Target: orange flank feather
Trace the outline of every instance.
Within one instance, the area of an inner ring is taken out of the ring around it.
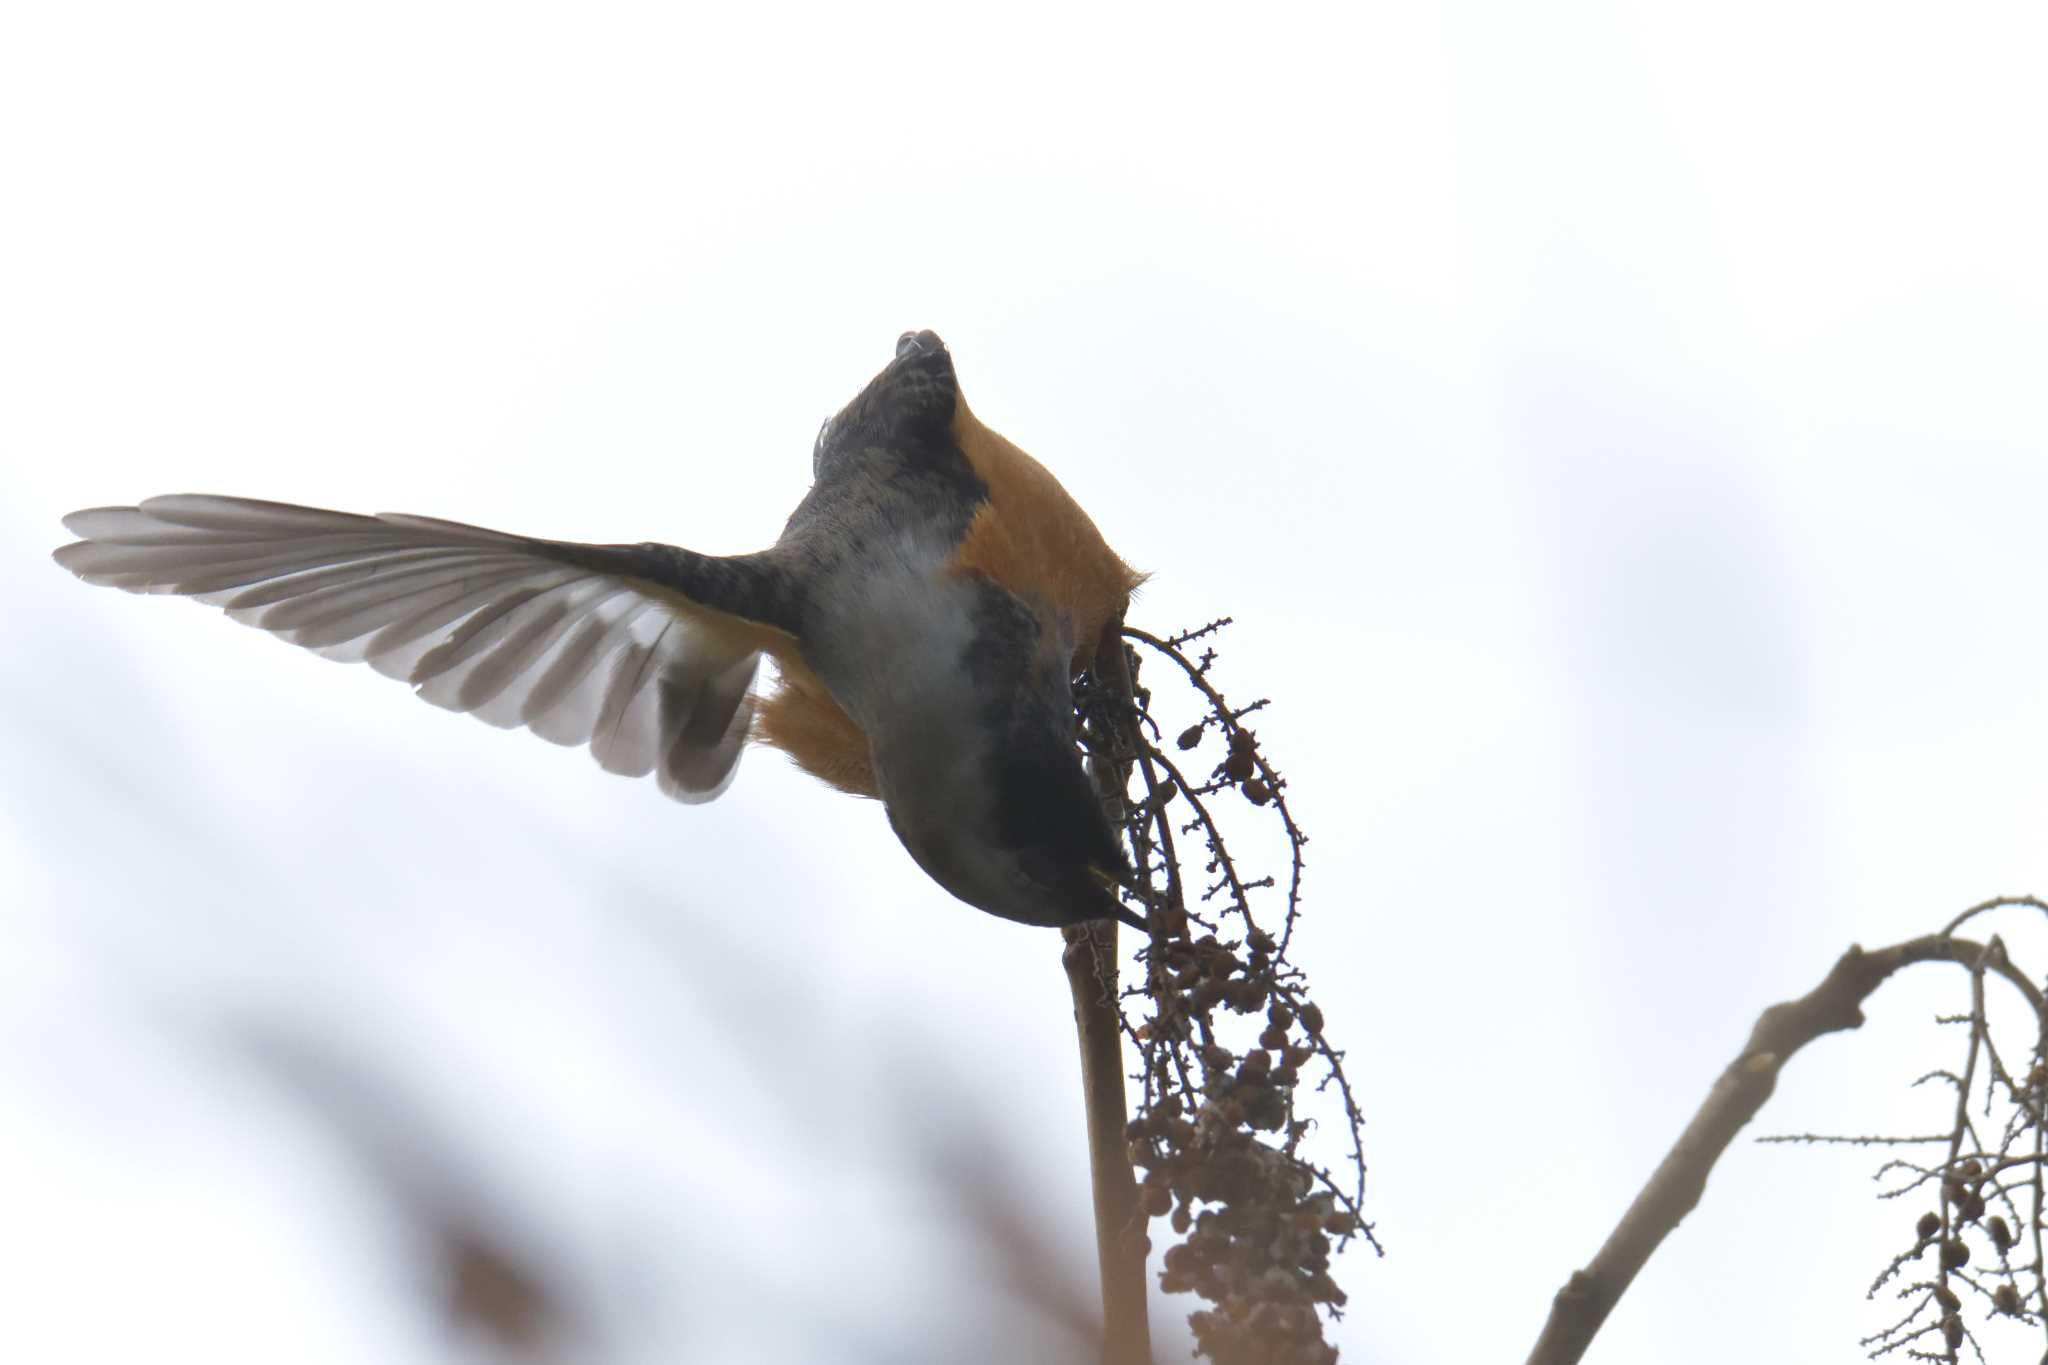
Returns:
[[[822,681],[800,655],[795,637],[780,629],[705,607],[664,584],[636,578],[628,580],[636,589],[662,601],[675,614],[691,621],[736,655],[759,651],[774,659],[778,670],[777,686],[770,695],[753,697],[752,739],[786,752],[801,768],[838,789],[854,795],[880,799],[867,741],[863,732],[829,694]]]
[[[962,397],[956,407],[952,433],[968,461],[989,490],[988,499],[978,510],[949,566],[956,574],[981,573],[1038,609],[1049,609],[1073,632],[1075,665],[1085,665],[1106,622],[1124,610],[1131,594],[1144,580],[1108,547],[1094,523],[1044,466],[974,417]]]
[[[782,750],[803,770],[848,794],[880,799],[867,737],[831,696],[813,670],[790,647],[771,652],[779,668],[776,689],[758,702],[753,733],[755,740]]]
[[[956,443],[989,491],[947,567],[951,573],[985,575],[1061,626],[1070,626],[1075,645],[1072,667],[1085,666],[1106,623],[1124,610],[1130,595],[1145,579],[1111,550],[1090,518],[1042,464],[978,421],[961,398],[957,402],[952,428]],[[867,737],[836,702],[785,636],[761,645],[778,662],[777,689],[759,702],[754,728],[755,740],[783,750],[803,769],[844,792],[878,798]]]

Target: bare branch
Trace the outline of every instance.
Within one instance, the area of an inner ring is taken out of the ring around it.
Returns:
[[[2000,977],[2026,998],[2038,1018],[2044,1017],[2042,992],[2009,962],[1999,941],[1978,942],[1936,933],[1870,953],[1852,945],[1818,986],[1801,998],[1771,1006],[1758,1019],[1744,1048],[1723,1072],[1692,1119],[1590,1264],[1575,1273],[1554,1298],[1552,1309],[1529,1359],[1529,1365],[1568,1365],[1579,1360],[1612,1309],[1653,1252],[1701,1198],[1707,1176],[1725,1149],[1774,1091],[1779,1070],[1805,1045],[1828,1033],[1858,1028],[1865,1020],[1860,1006],[1881,983],[1902,968],[1921,962],[1947,962]]]
[[[1151,1359],[1145,1271],[1149,1245],[1124,1135],[1127,1113],[1118,982],[1118,926],[1115,920],[1098,920],[1066,927],[1062,958],[1072,994],[1080,1055],[1104,1314],[1103,1365],[1142,1365]],[[1090,756],[1091,775],[1114,828],[1128,822],[1126,790],[1129,762],[1121,756],[1135,752],[1135,736],[1116,732]],[[1120,619],[1113,618],[1106,626],[1096,651],[1095,674],[1116,701],[1114,728],[1128,732],[1127,718],[1135,714],[1132,677],[1124,658]]]

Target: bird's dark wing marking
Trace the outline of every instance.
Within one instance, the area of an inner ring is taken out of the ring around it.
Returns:
[[[73,513],[64,522],[81,539],[54,552],[57,561],[90,583],[197,598],[328,658],[368,662],[378,671],[409,682],[426,701],[506,727],[523,726],[559,745],[588,745],[606,770],[635,776],[655,771],[664,792],[683,801],[709,800],[729,782],[752,721],[750,688],[761,650],[784,638],[775,625],[790,590],[770,563],[754,558],[714,559],[667,546],[596,546],[531,539],[453,522],[394,514],[365,516],[239,498],[177,495]]]
[[[993,580],[977,577],[974,639],[963,660],[985,705],[982,723],[998,740],[992,757],[995,836],[1000,844],[1020,851],[1042,881],[1057,869],[1065,882],[1046,885],[1068,905],[1106,914],[1115,902],[1100,883],[1081,875],[1089,867],[1114,877],[1128,875],[1124,856],[1079,758],[1068,663],[1073,645],[1041,612]]]

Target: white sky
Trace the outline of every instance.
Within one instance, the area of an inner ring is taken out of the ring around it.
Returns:
[[[1808,989],[1844,945],[1909,937],[1990,893],[2048,890],[2048,637],[2040,630],[2048,482],[2047,89],[2039,5],[1615,3],[1174,8],[38,5],[0,20],[0,567],[12,630],[0,681],[0,1356],[28,1360],[424,1362],[451,1358],[420,1311],[404,1225],[322,1114],[251,1058],[270,1044],[337,1059],[578,1285],[618,1360],[971,1359],[994,1288],[927,1172],[920,1130],[970,1130],[1085,1267],[1085,1169],[1058,939],[967,912],[920,877],[879,816],[757,752],[719,804],[684,810],[570,752],[472,724],[184,604],[85,589],[46,560],[70,508],[190,490],[436,514],[547,536],[758,548],[804,489],[811,435],[916,326],[946,336],[978,414],[1048,463],[1152,582],[1135,619],[1162,630],[1234,613],[1223,680],[1277,702],[1259,727],[1315,840],[1303,954],[1364,1096],[1385,1261],[1348,1260],[1347,1360],[1519,1360],[1557,1284],[1591,1253],[1766,1003]],[[1597,1361],[1850,1360],[1889,1312],[1861,1295],[1919,1209],[1874,1205],[1864,1158],[1742,1144],[1607,1328]],[[1792,1066],[1761,1130],[1929,1130],[1941,1120],[1903,1085],[1937,1058],[1926,1015],[1956,998],[1909,986]]]

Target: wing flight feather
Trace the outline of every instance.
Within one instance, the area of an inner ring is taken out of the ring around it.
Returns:
[[[559,745],[587,745],[606,770],[638,776],[656,772],[662,791],[686,803],[712,799],[729,783],[753,719],[752,687],[764,631],[637,575],[643,563],[628,549],[536,540],[438,519],[396,514],[366,516],[270,502],[205,495],[173,495],[130,506],[85,509],[64,519],[79,540],[54,552],[58,562],[86,581],[134,592],[183,594],[222,608],[228,616],[335,660],[360,661],[409,683],[424,700],[504,728],[523,727]]]

